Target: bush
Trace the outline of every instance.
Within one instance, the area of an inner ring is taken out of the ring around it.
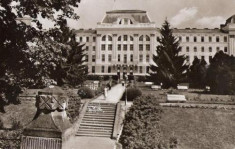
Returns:
[[[70,119],[71,124],[72,123],[75,122],[76,119],[79,115],[81,102],[81,98],[71,90],[67,90],[66,92],[68,97],[69,97],[68,106],[68,115]]]
[[[157,148],[161,140],[160,127],[159,121],[160,121],[162,111],[155,97],[153,96],[141,96],[137,98],[134,101],[132,106],[128,112],[125,117],[122,135],[121,134],[120,141],[121,145],[122,143],[123,149],[143,148],[146,149],[153,149]]]
[[[15,130],[18,129],[22,128],[22,123],[21,125],[20,119],[19,121],[17,117],[11,117],[11,129]]]
[[[103,85],[99,87],[98,87],[96,91],[95,89],[95,95],[98,95],[104,92],[105,85]]]
[[[0,119],[0,129],[3,129],[4,127],[3,121]]]
[[[78,90],[78,94],[82,99],[87,98],[92,98],[96,95],[94,95],[94,91],[87,87],[82,87]]]
[[[134,88],[136,87],[132,88],[128,88],[127,91],[127,99],[128,101],[132,101],[136,98],[142,95],[142,93],[140,89],[138,88]],[[126,96],[126,91],[123,95],[122,100],[125,100]]]

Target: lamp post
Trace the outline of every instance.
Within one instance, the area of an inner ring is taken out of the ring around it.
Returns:
[[[128,78],[126,77],[128,77],[126,73],[125,76],[125,85],[126,95],[125,102],[125,106],[127,106],[127,82]]]

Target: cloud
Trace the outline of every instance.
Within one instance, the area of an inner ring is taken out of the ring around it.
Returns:
[[[177,26],[183,23],[184,22],[188,21],[194,18],[198,11],[198,8],[196,7],[191,7],[189,8],[184,8],[179,11],[175,16],[171,18],[170,22],[173,26]]]
[[[205,17],[201,18],[196,21],[196,24],[203,26],[212,27],[212,28],[214,27],[218,27],[221,25],[219,24],[224,24],[226,20],[226,18],[219,16],[214,16],[210,17]]]

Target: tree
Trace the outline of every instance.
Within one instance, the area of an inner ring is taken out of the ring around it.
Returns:
[[[68,55],[68,60],[62,67],[65,73],[63,74],[65,74],[62,78],[61,76],[62,81],[61,82],[65,84],[67,84],[74,87],[78,85],[83,83],[86,79],[88,72],[88,68],[86,64],[85,63],[86,59],[83,58],[85,58],[84,49],[81,48],[85,45],[80,45],[75,41],[75,37],[73,40],[71,40],[70,44],[69,44],[71,48]]]
[[[55,80],[51,76],[54,69],[59,67],[58,65],[67,61],[64,54],[68,48],[68,42],[71,37],[62,35],[70,35],[71,30],[67,27],[67,18],[77,19],[79,18],[74,11],[74,7],[78,7],[79,0],[65,0],[55,1],[47,0],[49,1],[21,0],[0,0],[0,31],[1,35],[0,42],[0,98],[1,103],[6,96],[7,95],[11,95],[18,94],[21,87],[25,87],[41,85],[43,86],[47,83]],[[39,16],[52,21],[55,27],[49,31],[43,31],[42,24],[38,18]],[[34,25],[31,26],[17,20],[17,18],[22,18],[28,15]],[[7,102],[15,102],[15,98],[10,97]],[[31,48],[32,45],[35,48]]]
[[[196,57],[193,62],[191,66],[190,67],[188,74],[189,82],[190,82],[190,86],[196,88],[204,88],[205,86],[205,79],[206,75],[207,65],[206,61],[203,59],[201,59],[201,60]]]
[[[173,36],[172,30],[170,27],[170,25],[167,20],[166,20],[163,25],[161,29],[160,28],[161,38],[157,41],[161,44],[158,46],[156,51],[157,55],[153,55],[153,60],[155,64],[150,66],[150,78],[153,82],[158,84],[163,83],[163,88],[167,88],[172,87],[176,88],[178,83],[184,82],[186,78],[186,72],[188,68],[188,66],[185,62],[186,58],[184,55],[179,55],[179,53],[181,49],[179,45],[179,42],[177,38]]]
[[[207,85],[211,86],[210,87],[211,92],[217,94],[235,94],[235,60],[234,56],[230,56],[221,51],[217,53],[216,54],[211,61],[211,63],[207,71],[206,80]]]

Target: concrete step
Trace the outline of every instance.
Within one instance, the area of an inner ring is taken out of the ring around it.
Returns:
[[[101,121],[87,120],[83,120],[84,123],[88,123],[97,124],[113,124],[113,121]]]
[[[99,121],[110,122],[114,122],[114,119],[109,119],[95,118],[83,118],[82,122],[83,121],[93,121],[91,122],[95,121]]]
[[[86,125],[84,126],[90,126],[103,127],[111,127],[112,129],[113,125],[111,124],[98,124],[86,123],[82,122],[81,125],[82,126]]]
[[[82,134],[76,134],[76,136],[82,136],[95,137],[105,137],[110,138],[111,136],[111,134],[89,134],[86,133]]]
[[[93,131],[94,130],[104,130],[108,131],[108,130],[112,131],[112,128],[108,127],[101,127],[91,126],[83,125],[85,126],[81,126],[80,125],[79,130],[81,129],[82,130],[89,130]]]

